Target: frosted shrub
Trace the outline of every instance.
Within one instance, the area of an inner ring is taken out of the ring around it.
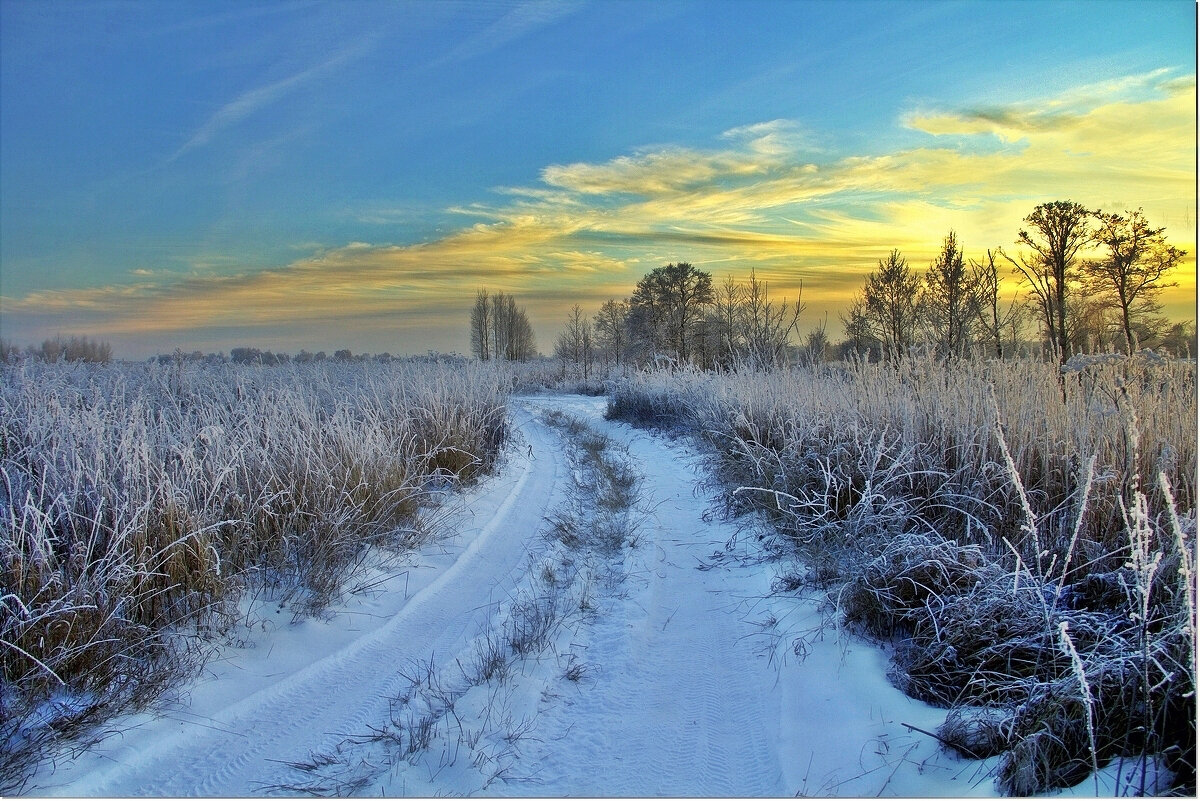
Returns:
[[[204,636],[227,623],[237,596],[249,587],[265,590],[300,614],[315,612],[336,598],[347,578],[362,565],[367,547],[408,549],[426,536],[418,511],[432,492],[452,481],[469,480],[492,467],[506,436],[504,411],[508,380],[501,372],[476,365],[400,364],[315,364],[286,367],[121,365],[105,367],[29,363],[4,369],[0,393],[0,705],[0,772],[16,787],[31,756],[59,730],[156,697],[170,679],[194,668],[205,652]]]

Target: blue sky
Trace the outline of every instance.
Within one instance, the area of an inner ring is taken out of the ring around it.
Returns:
[[[640,275],[668,261],[688,260],[720,276],[757,270],[781,294],[803,285],[810,323],[835,314],[892,246],[923,266],[952,227],[971,255],[1014,241],[1022,219],[1038,202],[1066,198],[1113,211],[1139,207],[1190,254],[1195,254],[1195,5],[1190,2],[645,2],[617,0],[571,3],[182,3],[0,0],[0,335],[23,344],[59,333],[101,336],[130,358],[183,347],[222,351],[243,344],[287,350],[466,351],[466,310],[480,285],[517,293],[547,349],[572,302],[591,310],[608,297],[627,295]],[[1173,316],[1195,315],[1194,256],[1167,301]]]

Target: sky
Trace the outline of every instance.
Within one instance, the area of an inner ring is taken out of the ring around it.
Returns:
[[[541,351],[549,351],[573,303],[592,313],[608,298],[628,297],[640,276],[669,262],[688,261],[719,279],[757,274],[780,300],[804,293],[803,330],[827,320],[835,339],[842,335],[838,314],[893,247],[923,272],[951,229],[973,259],[1000,245],[1013,255],[1022,221],[1039,203],[1067,199],[1110,212],[1139,208],[1189,255],[1162,300],[1171,319],[1196,319],[1196,5],[1190,0],[915,2],[794,0],[526,2],[133,2],[0,0],[0,337],[23,346],[59,334],[104,338],[126,359],[183,350],[224,351],[243,345],[282,351],[468,352],[468,313],[478,288],[514,293],[531,318]]]

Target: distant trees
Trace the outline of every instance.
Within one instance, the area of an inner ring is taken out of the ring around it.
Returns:
[[[112,360],[112,349],[109,343],[99,340],[93,340],[85,336],[72,336],[65,339],[59,336],[43,341],[40,346],[29,346],[25,352],[27,357],[52,362],[62,360],[72,362],[86,362],[106,364]],[[14,345],[0,341],[0,354],[5,362],[17,360],[18,350]]]
[[[536,343],[533,331],[524,309],[517,307],[515,297],[500,292],[492,297],[492,332],[493,354],[495,358],[502,358],[509,361],[526,361],[536,355]]]
[[[753,269],[747,281],[740,284],[730,275],[716,288],[704,319],[703,366],[725,369],[741,366],[764,368],[777,366],[785,362],[791,337],[795,333],[799,318],[805,307],[798,294],[795,302],[771,300],[767,282],[758,278]]]
[[[481,288],[477,293],[470,319],[470,332],[472,353],[484,362],[493,357],[492,338],[491,305],[487,289]]]
[[[809,364],[818,364],[824,362],[828,357],[831,344],[826,330],[828,321],[827,316],[819,325],[810,330],[805,340],[804,352]]]
[[[385,363],[400,359],[417,358],[419,357],[397,357],[388,352],[380,352],[373,354],[364,352],[356,354],[347,348],[337,349],[331,357],[325,351],[311,352],[305,349],[299,350],[294,356],[282,351],[261,350],[257,348],[244,346],[231,348],[228,361],[237,364],[268,366],[283,365],[291,363],[303,365],[326,362],[349,363],[364,363],[368,362]],[[184,359],[192,361],[204,361],[220,363],[226,360],[224,354],[203,354],[197,351],[192,354],[184,354]],[[166,361],[173,357],[159,355],[159,361]]]
[[[979,318],[980,297],[977,284],[973,281],[955,233],[952,229],[943,241],[942,250],[932,263],[925,276],[918,304],[919,312],[927,327],[932,344],[947,358],[963,358],[972,343]]]
[[[734,279],[732,275],[727,275],[725,279],[714,292],[714,298],[708,314],[705,335],[705,349],[712,367],[726,369],[731,368],[735,363],[742,345],[740,330],[741,309],[745,296],[745,288]]]
[[[608,365],[666,362],[710,369],[770,369],[800,357],[814,364],[835,353],[877,354],[898,363],[914,345],[930,348],[951,361],[979,351],[1001,359],[1033,344],[1024,338],[1025,321],[1037,318],[1055,359],[1064,360],[1073,351],[1112,346],[1118,337],[1128,352],[1150,340],[1178,351],[1195,351],[1194,322],[1167,326],[1156,298],[1186,254],[1166,243],[1165,228],[1150,226],[1141,210],[1109,215],[1068,200],[1041,203],[1024,219],[1016,240],[1021,249],[1012,256],[999,247],[988,248],[980,259],[970,259],[956,231],[950,229],[924,273],[914,271],[898,249],[893,249],[865,279],[860,290],[840,314],[847,338],[834,346],[823,324],[808,332],[803,345],[794,344],[805,305],[799,292],[794,301],[771,299],[767,283],[752,270],[745,281],[729,276],[715,286],[710,274],[686,262],[671,263],[644,274],[628,300],[608,299],[590,320],[576,304],[556,340],[555,355],[588,371],[597,359]],[[496,300],[481,291],[472,318],[473,347],[480,356],[495,333]],[[1018,286],[1007,280],[998,265],[1007,261]]]
[[[1028,247],[1031,252],[1019,254],[1017,259],[1006,257],[1012,263],[1032,292],[1049,336],[1052,350],[1060,361],[1066,362],[1070,348],[1067,301],[1073,285],[1078,279],[1077,258],[1080,251],[1094,240],[1088,224],[1094,213],[1078,203],[1067,200],[1040,204],[1025,219],[1031,230],[1020,229],[1017,243]]]
[[[747,282],[737,282],[731,275],[714,292],[711,275],[685,262],[654,269],[640,280],[631,300],[608,299],[590,322],[577,305],[572,309],[556,343],[556,356],[590,369],[590,362],[601,358],[607,366],[632,362],[647,363],[664,358],[675,364],[692,364],[706,369],[767,368],[786,363],[803,306],[799,294],[794,302],[771,299],[767,283],[752,271]]]
[[[228,356],[223,352],[186,351],[179,347],[170,353],[160,353],[147,358],[148,362],[166,365],[231,363],[245,365],[270,366],[331,361],[362,363],[370,361],[384,363],[397,359],[388,352],[353,354],[350,349],[338,349],[331,358],[323,350],[315,353],[302,349],[294,356],[282,351],[275,352],[247,346],[240,346],[230,349]],[[106,342],[80,337],[56,338],[44,340],[40,346],[28,346],[22,351],[15,344],[0,338],[0,362],[11,363],[24,358],[48,361],[87,362],[106,363],[113,359],[111,346]],[[443,358],[438,354],[430,353],[429,358]]]
[[[971,277],[976,297],[976,309],[978,316],[981,334],[998,359],[1004,356],[1004,334],[1019,321],[1020,311],[1015,298],[1004,309],[1001,294],[1001,280],[997,263],[997,256],[1003,256],[1002,249],[987,250],[984,258],[979,261],[971,260]]]
[[[879,260],[878,269],[868,275],[862,293],[861,303],[856,312],[862,319],[854,322],[880,341],[889,360],[899,361],[915,341],[920,316],[918,302],[921,285],[920,279],[909,268],[905,260],[895,248],[885,260]]]
[[[759,280],[752,269],[739,308],[735,309],[735,332],[745,345],[739,361],[761,369],[779,366],[785,361],[785,352],[791,336],[796,330],[800,315],[805,309],[799,292],[794,303],[772,301],[769,297],[767,282]]]
[[[524,309],[517,307],[515,297],[501,292],[489,296],[487,289],[480,289],[477,293],[470,319],[471,348],[474,355],[484,361],[492,359],[515,361],[525,361],[536,355],[536,339]]]
[[[845,333],[845,340],[843,346],[843,350],[861,354],[868,354],[876,348],[882,349],[882,343],[875,335],[868,317],[867,307],[863,294],[859,293],[844,311],[839,313],[839,319],[843,326]]]
[[[703,311],[713,300],[712,280],[709,273],[694,268],[690,263],[679,262],[654,269],[639,281],[630,302],[630,326],[634,337],[646,351],[668,355],[681,364],[689,362],[696,349],[696,344],[702,333]]]
[[[1197,329],[1196,320],[1176,322],[1168,328],[1162,339],[1162,346],[1172,353],[1195,357],[1197,353]]]
[[[579,305],[575,304],[570,311],[565,328],[557,337],[555,355],[559,358],[582,367],[583,378],[587,379],[592,361],[594,348],[591,322]]]
[[[618,366],[622,364],[622,359],[627,357],[628,342],[627,323],[630,307],[628,301],[611,299],[602,305],[593,322],[595,344],[605,365],[612,364]]]
[[[1161,309],[1155,297],[1161,290],[1175,284],[1164,282],[1164,277],[1182,261],[1185,252],[1165,243],[1165,227],[1152,228],[1140,208],[1122,215],[1094,212],[1099,227],[1093,238],[1105,250],[1105,257],[1084,262],[1083,271],[1095,288],[1113,297],[1120,316],[1120,324],[1127,353],[1132,353],[1139,344],[1135,330],[1135,321],[1149,318]]]
[[[923,278],[915,278],[896,249],[869,274],[859,295],[841,315],[848,348],[864,353],[878,346],[887,358],[897,358],[924,333],[924,342],[949,358],[959,358],[978,345],[985,345],[996,358],[1004,358],[1006,345],[1017,346],[1024,316],[1015,296],[1006,302],[998,261],[1006,260],[1024,287],[1054,357],[1062,362],[1074,351],[1110,346],[1118,338],[1126,352],[1133,352],[1140,341],[1153,340],[1172,347],[1191,348],[1184,329],[1167,330],[1156,295],[1171,284],[1167,278],[1187,254],[1166,243],[1165,228],[1150,226],[1141,209],[1116,215],[1090,210],[1070,200],[1041,203],[1025,219],[1016,241],[1023,248],[1014,258],[999,248],[989,249],[981,260],[968,260],[955,232],[950,231]],[[1099,249],[1101,258],[1085,258]]]
[[[291,358],[288,354],[284,353],[277,354],[269,350],[265,351],[251,347],[235,347],[230,350],[230,361],[236,364],[253,364],[269,366],[290,362]],[[349,350],[344,352],[348,354]]]

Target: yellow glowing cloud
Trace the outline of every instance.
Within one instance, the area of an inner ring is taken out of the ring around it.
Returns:
[[[798,127],[790,121],[778,120],[736,128],[724,133],[722,138],[742,143],[741,149],[710,152],[670,147],[617,158],[602,164],[579,163],[546,167],[541,174],[542,181],[549,186],[570,192],[592,195],[628,194],[642,196],[668,196],[726,181],[765,175],[773,168],[787,163],[796,151],[797,145],[805,141]]]

